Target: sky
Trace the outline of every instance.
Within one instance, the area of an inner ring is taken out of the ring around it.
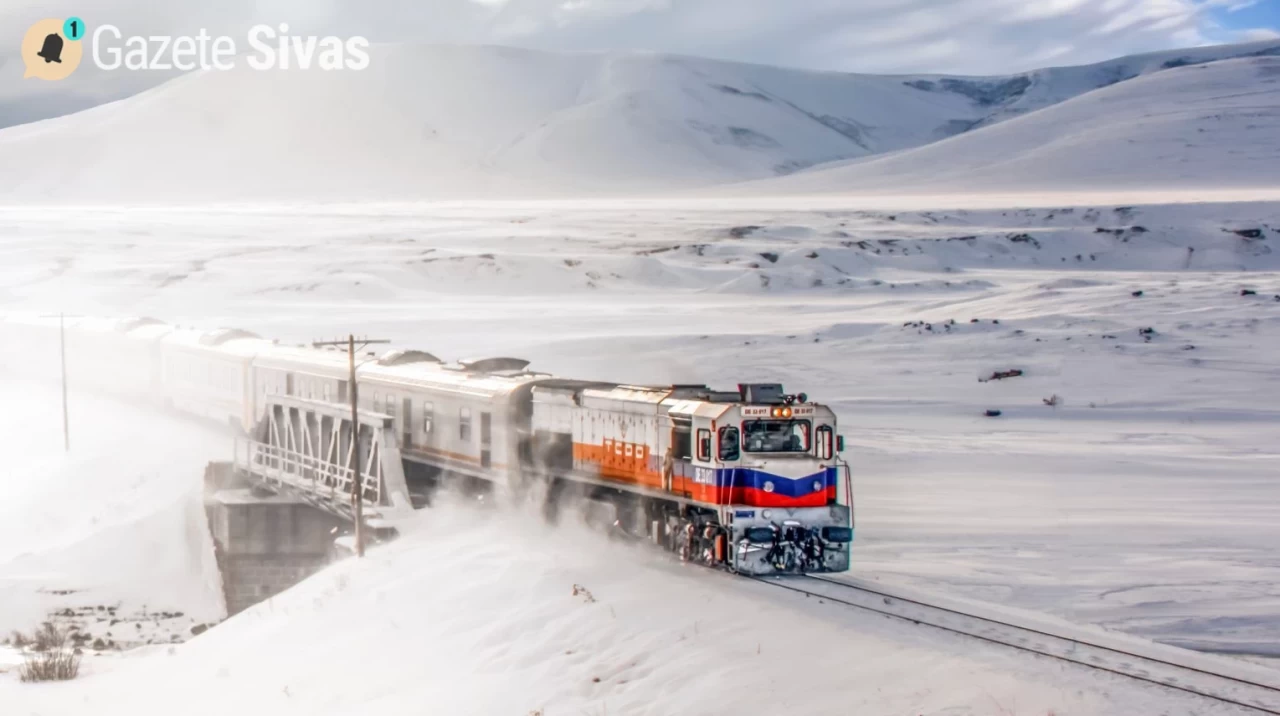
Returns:
[[[1251,2],[1229,3],[1214,9],[1210,17],[1228,31],[1258,32],[1260,37],[1270,33],[1276,33],[1280,26],[1280,0],[1255,0]]]
[[[431,42],[505,44],[545,49],[666,52],[825,70],[890,73],[1005,74],[1044,66],[1088,63],[1139,52],[1280,37],[1280,0],[217,0],[3,0],[0,11],[0,53],[0,127],[132,93],[169,78],[160,74],[79,70],[71,79],[55,84],[23,79],[17,48],[25,27],[45,17],[81,16],[90,27],[111,22],[127,34],[196,34],[201,28],[241,38],[253,24],[289,22],[292,34],[362,35],[375,42]]]

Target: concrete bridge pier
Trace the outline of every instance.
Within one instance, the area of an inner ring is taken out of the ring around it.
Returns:
[[[231,466],[212,466],[206,478],[213,491],[207,494],[205,504],[222,581],[228,616],[235,614],[292,586],[327,565],[334,557],[334,539],[350,528],[346,522],[287,493],[276,494],[238,484]]]

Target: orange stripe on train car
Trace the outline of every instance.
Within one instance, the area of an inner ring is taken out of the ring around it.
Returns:
[[[480,458],[424,446],[412,446],[401,451],[410,455],[430,457],[442,457],[462,462],[472,463],[480,467],[481,463]],[[507,467],[505,463],[491,462],[487,469],[504,469]]]

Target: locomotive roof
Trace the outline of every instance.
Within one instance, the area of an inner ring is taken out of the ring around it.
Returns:
[[[703,417],[715,420],[735,406],[728,403],[715,403],[699,400],[672,399],[663,402],[668,408],[668,415],[681,415],[691,417]]]
[[[625,385],[585,390],[583,395],[589,397],[635,403],[644,403],[657,404],[672,400],[724,404],[740,402],[740,396],[737,392],[719,391],[709,388],[705,385],[678,384],[669,386],[643,386]]]

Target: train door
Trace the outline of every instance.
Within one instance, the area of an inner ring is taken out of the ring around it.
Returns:
[[[693,482],[692,491],[695,499],[719,504],[721,497],[718,493],[715,467],[714,442],[712,435],[712,426],[710,420],[706,418],[695,417],[692,421],[692,440],[691,461],[693,469]]]
[[[671,415],[672,428],[670,434],[672,461],[672,468],[668,491],[687,497],[694,497],[692,488],[694,484],[692,479],[693,433],[691,422],[684,416]]]
[[[481,467],[486,468],[491,466],[491,446],[492,442],[491,415],[489,412],[481,412],[480,418]]]

